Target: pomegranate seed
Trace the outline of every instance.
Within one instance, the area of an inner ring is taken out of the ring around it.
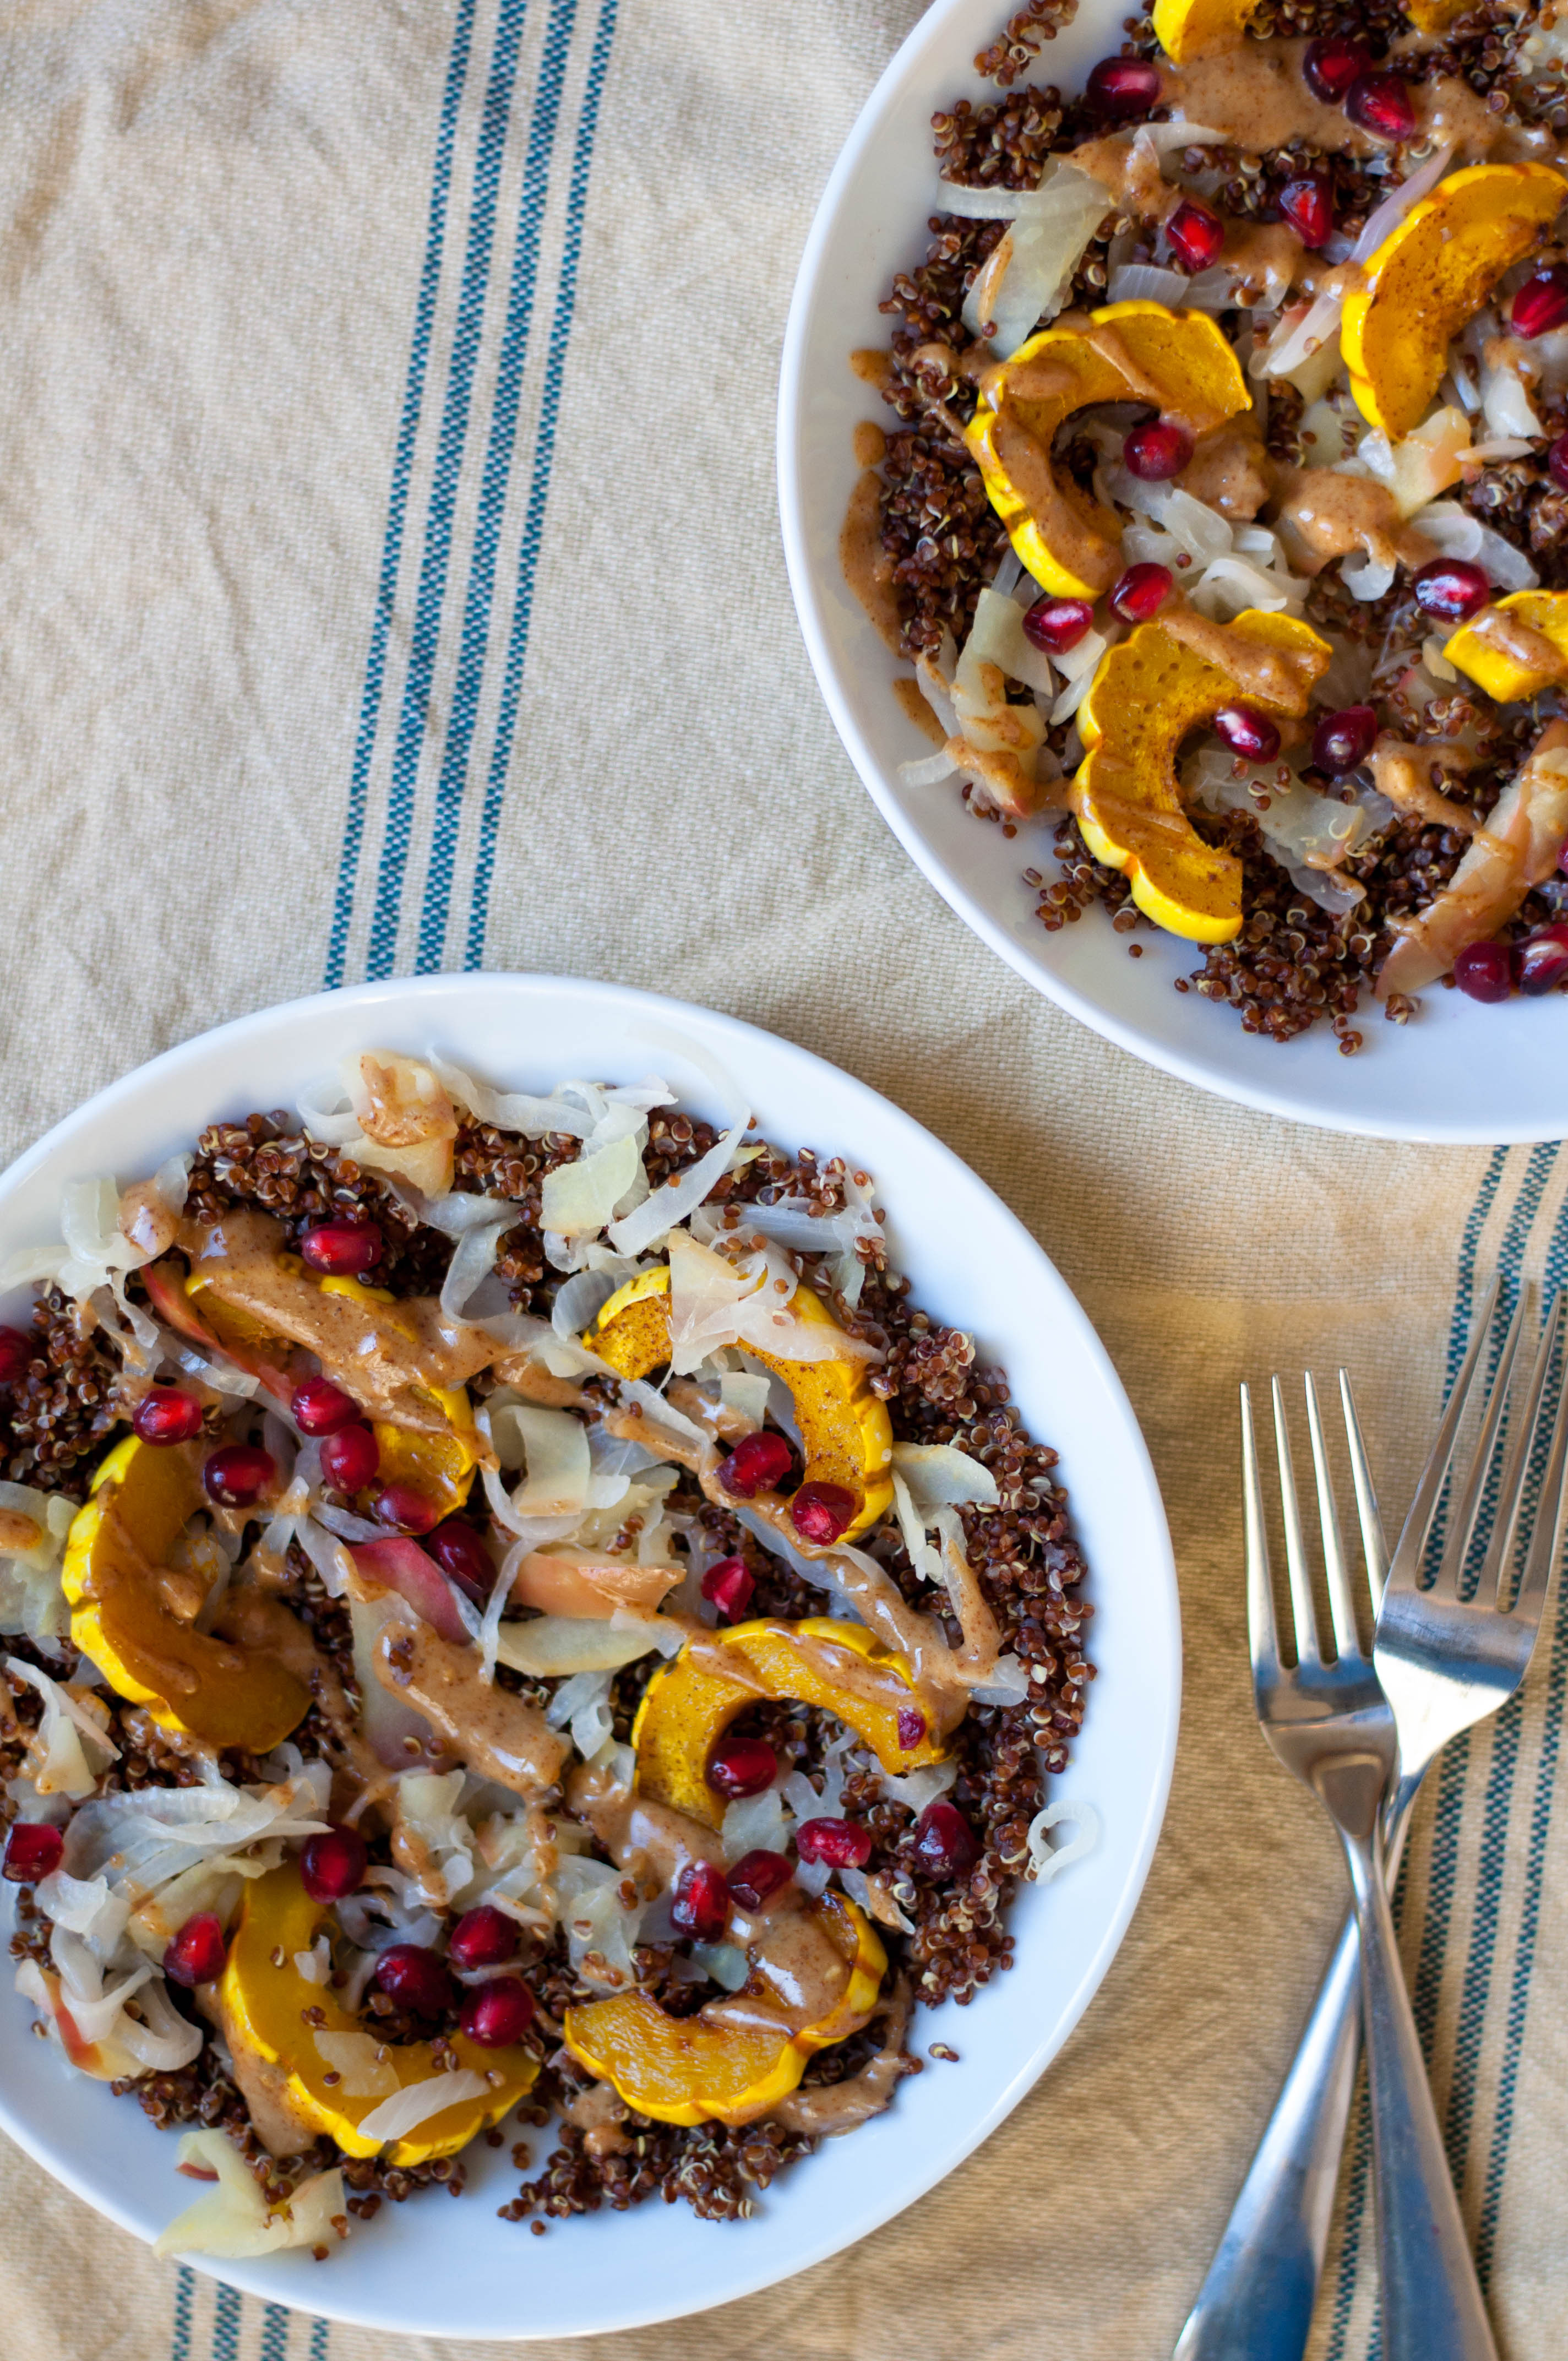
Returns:
[[[896,1733],[899,1747],[905,1752],[912,1751],[919,1746],[927,1736],[927,1717],[918,1708],[899,1708],[896,1716]]]
[[[1414,136],[1418,125],[1406,83],[1398,74],[1387,71],[1364,73],[1353,83],[1344,102],[1345,112],[1352,121],[1372,135],[1393,143],[1408,141]]]
[[[371,1269],[382,1259],[384,1240],[378,1224],[337,1222],[315,1225],[303,1233],[300,1240],[300,1251],[306,1263],[318,1271],[334,1276],[358,1276]]]
[[[1490,1004],[1505,1001],[1511,996],[1514,983],[1514,961],[1511,947],[1499,942],[1486,941],[1469,945],[1457,955],[1453,970],[1456,985],[1473,999]]]
[[[249,1507],[275,1479],[277,1469],[271,1455],[258,1446],[235,1444],[214,1452],[205,1462],[202,1477],[209,1497],[217,1504],[233,1507]]]
[[[400,2006],[421,2017],[434,2018],[446,2013],[454,2003],[454,1986],[446,1965],[435,1951],[425,1946],[405,1943],[392,1946],[379,1956],[374,1981],[380,1989]]]
[[[742,1558],[736,1555],[718,1561],[703,1576],[700,1587],[703,1598],[714,1605],[727,1620],[734,1621],[742,1615],[754,1591],[754,1581]]]
[[[1341,34],[1311,41],[1302,59],[1303,75],[1313,93],[1327,104],[1338,104],[1369,68],[1369,54],[1364,46],[1347,35]]]
[[[967,1875],[980,1857],[980,1850],[969,1823],[952,1804],[939,1799],[926,1807],[916,1823],[913,1844],[915,1859],[927,1874],[947,1878]]]
[[[1286,183],[1279,192],[1278,201],[1283,216],[1309,249],[1321,248],[1333,233],[1334,220],[1331,186],[1324,176],[1311,173]]]
[[[1223,221],[1206,206],[1188,198],[1179,203],[1165,224],[1167,237],[1180,266],[1190,275],[1205,269],[1218,260],[1225,238]]]
[[[166,1977],[184,1987],[192,1988],[214,1982],[223,1971],[226,1955],[226,1946],[222,1923],[214,1912],[195,1914],[181,1927],[164,1952],[162,1965]]]
[[[1536,997],[1554,989],[1568,976],[1568,921],[1558,920],[1542,926],[1518,946],[1515,952],[1517,978],[1520,993]]]
[[[408,1534],[416,1536],[429,1533],[442,1519],[440,1504],[411,1486],[391,1483],[382,1488],[377,1494],[371,1505],[372,1513],[378,1521]]]
[[[791,1520],[798,1535],[816,1545],[829,1546],[839,1539],[852,1522],[860,1506],[858,1496],[844,1486],[823,1482],[802,1483],[791,1499]]]
[[[344,1428],[323,1439],[320,1455],[324,1480],[331,1488],[345,1494],[361,1490],[374,1478],[379,1466],[379,1447],[372,1429],[367,1424],[358,1423]]]
[[[1159,71],[1148,61],[1122,58],[1102,60],[1092,70],[1086,83],[1085,101],[1093,112],[1118,120],[1149,113],[1159,102],[1161,87]]]
[[[1193,446],[1190,435],[1179,426],[1166,421],[1156,421],[1131,430],[1124,442],[1123,459],[1130,473],[1142,481],[1164,481],[1178,476],[1190,460]]]
[[[775,1486],[793,1469],[795,1455],[784,1436],[770,1431],[761,1431],[744,1438],[719,1466],[716,1477],[722,1488],[738,1497],[749,1499]]]
[[[729,1872],[728,1883],[732,1899],[747,1910],[756,1910],[773,1894],[790,1882],[793,1874],[789,1862],[782,1854],[760,1848],[748,1853]]]
[[[1080,642],[1092,623],[1093,609],[1090,600],[1075,598],[1054,598],[1047,596],[1038,599],[1027,610],[1023,619],[1024,633],[1036,648],[1048,654],[1068,652]]]
[[[294,1419],[303,1433],[313,1437],[329,1436],[363,1421],[363,1411],[350,1395],[332,1380],[320,1376],[306,1379],[293,1391],[290,1405]]]
[[[872,1846],[872,1832],[862,1825],[841,1819],[821,1817],[802,1822],[796,1829],[796,1847],[801,1861],[826,1863],[834,1868],[863,1868],[870,1857]]]
[[[9,1388],[15,1385],[25,1373],[33,1352],[33,1341],[23,1333],[12,1327],[0,1327],[0,1387]]]
[[[1173,577],[1168,568],[1151,561],[1133,565],[1123,573],[1110,592],[1110,604],[1117,615],[1128,622],[1140,623],[1152,620],[1173,588]]]
[[[487,1605],[494,1585],[496,1569],[482,1537],[467,1521],[453,1515],[440,1522],[423,1538],[424,1550],[477,1605]]]
[[[1561,488],[1568,489],[1568,433],[1557,438],[1551,445],[1547,455],[1547,466],[1553,478]],[[1025,616],[1024,627],[1027,630],[1028,620]]]
[[[142,1442],[157,1446],[173,1445],[193,1439],[202,1430],[204,1416],[202,1404],[192,1396],[175,1387],[157,1385],[150,1387],[137,1408],[131,1422],[134,1432]]]
[[[520,1938],[518,1924],[495,1905],[481,1905],[463,1914],[450,1932],[447,1947],[448,1960],[461,1971],[499,1966],[516,1957]]]
[[[1232,751],[1255,762],[1270,762],[1279,752],[1280,732],[1273,720],[1255,708],[1244,706],[1222,708],[1213,717],[1212,725],[1217,734]]]
[[[1524,340],[1532,340],[1562,326],[1568,318],[1568,267],[1558,265],[1541,269],[1520,286],[1512,298],[1509,318],[1513,331]]]
[[[739,1800],[759,1794],[771,1786],[777,1772],[777,1760],[773,1749],[761,1740],[740,1739],[731,1741],[711,1756],[707,1770],[708,1782],[727,1799]]]
[[[532,1993],[517,1976],[497,1979],[470,1992],[463,2003],[460,2017],[461,2031],[479,2047],[497,2048],[519,2042],[528,2030],[536,2011]]]
[[[16,1821],[11,1827],[6,1843],[2,1873],[8,1881],[32,1883],[50,1874],[60,1864],[63,1850],[62,1829],[50,1824]]]
[[[1446,622],[1461,623],[1468,620],[1488,603],[1492,594],[1488,577],[1478,565],[1459,559],[1438,558],[1419,568],[1410,584],[1417,601],[1423,610]]]
[[[324,1903],[340,1899],[357,1891],[364,1880],[368,1856],[365,1840],[356,1829],[345,1827],[333,1827],[325,1832],[309,1838],[301,1855],[301,1873],[307,1894],[314,1901]]]
[[[1315,727],[1312,743],[1312,763],[1334,777],[1354,769],[1369,756],[1376,737],[1376,715],[1371,706],[1354,706],[1326,714]]]
[[[701,1941],[714,1941],[721,1935],[729,1911],[729,1886],[722,1870],[710,1861],[692,1861],[681,1872],[671,1905],[671,1917],[677,1929]]]

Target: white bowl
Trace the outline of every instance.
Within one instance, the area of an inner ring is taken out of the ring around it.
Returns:
[[[0,1255],[53,1236],[61,1183],[107,1170],[128,1181],[192,1140],[207,1123],[285,1105],[351,1049],[383,1046],[418,1054],[433,1046],[494,1082],[542,1091],[571,1075],[629,1082],[657,1069],[712,1113],[712,1088],[669,1052],[670,1031],[694,1039],[738,1077],[765,1133],[782,1145],[849,1154],[876,1175],[900,1265],[929,1311],[976,1334],[983,1357],[1004,1365],[1028,1428],[1058,1448],[1090,1567],[1095,1680],[1083,1735],[1057,1792],[1093,1801],[1104,1824],[1099,1850],[1015,1904],[1018,1963],[960,2014],[950,2006],[918,2017],[919,2046],[947,2035],[962,2056],[902,2084],[893,2111],[784,2175],[745,2224],[712,2225],[659,2202],[553,2225],[544,2240],[495,2216],[519,2183],[505,2154],[478,2144],[465,2156],[474,2186],[458,2204],[423,2196],[360,2224],[324,2266],[295,2253],[260,2262],[195,2265],[265,2299],[392,2333],[460,2338],[536,2338],[629,2329],[752,2293],[845,2247],[905,2207],[969,2154],[1023,2097],[1076,2025],[1120,1943],[1140,1891],[1165,1811],[1180,1699],[1179,1626],[1172,1552],[1150,1463],[1122,1387],[1087,1320],[1047,1259],[1019,1223],[953,1154],[882,1097],[790,1043],[710,1012],[593,982],[488,973],[378,983],[261,1012],[173,1049],[92,1099],[0,1178]],[[190,2186],[174,2176],[174,2140],[30,2036],[28,2004],[0,1993],[0,2125],[58,2179],[126,2229],[149,2240],[190,2202]],[[16,1318],[24,1300],[0,1301],[0,1319]]]
[[[826,188],[799,269],[784,349],[779,420],[780,505],[790,578],[809,655],[836,726],[865,785],[905,848],[960,917],[1029,983],[1121,1047],[1184,1079],[1260,1110],[1358,1134],[1445,1142],[1535,1141],[1568,1133],[1568,1068],[1555,1009],[1519,998],[1491,1008],[1440,986],[1424,994],[1417,1017],[1395,1028],[1365,994],[1356,1020],[1365,1047],[1346,1058],[1325,1024],[1285,1046],[1244,1034],[1235,1013],[1171,986],[1201,965],[1200,948],[1142,928],[1136,961],[1099,905],[1053,936],[1039,924],[1021,873],[1032,866],[1054,877],[1053,818],[1021,826],[1014,840],[965,812],[952,779],[922,789],[905,786],[896,766],[931,752],[890,691],[902,664],[886,650],[841,577],[838,541],[857,470],[850,441],[858,420],[890,415],[848,366],[851,349],[886,345],[892,324],[877,308],[895,272],[924,260],[928,214],[940,209],[929,117],[965,94],[982,104],[999,94],[974,73],[973,55],[1001,29],[1005,0],[937,0],[901,48],[864,107]],[[1044,49],[1025,80],[1079,88],[1096,60],[1120,47],[1123,0],[1083,0],[1074,23]]]

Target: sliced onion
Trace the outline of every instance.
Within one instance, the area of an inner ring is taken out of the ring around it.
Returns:
[[[1431,543],[1441,555],[1479,563],[1493,581],[1508,592],[1536,588],[1541,578],[1528,558],[1502,535],[1452,501],[1440,501],[1417,511],[1410,521],[1413,529]]]
[[[1124,264],[1111,272],[1106,288],[1106,302],[1113,303],[1132,301],[1150,301],[1169,306],[1180,306],[1189,302],[1191,284],[1183,273],[1154,265]]]
[[[541,1228],[568,1237],[597,1235],[612,1220],[618,1203],[628,1192],[643,1165],[636,1139],[629,1135],[544,1175],[541,1193]]]
[[[1359,265],[1366,262],[1404,217],[1443,177],[1456,150],[1452,144],[1437,151],[1394,191],[1369,215],[1350,254],[1350,262]]]
[[[945,752],[897,765],[899,778],[906,786],[919,788],[936,785],[955,774],[957,766]]]
[[[1098,1810],[1091,1805],[1062,1799],[1047,1805],[1031,1820],[1026,1839],[1032,1875],[1037,1883],[1047,1883],[1070,1863],[1094,1850],[1100,1840],[1102,1824]],[[1065,1821],[1074,1824],[1079,1834],[1060,1848],[1050,1848],[1046,1841],[1047,1832]]]
[[[995,1506],[1001,1497],[992,1471],[972,1456],[951,1444],[894,1444],[893,1466],[908,1488],[917,1507],[972,1503]]]
[[[605,1620],[544,1615],[527,1620],[512,1620],[500,1624],[496,1649],[498,1661],[532,1678],[557,1678],[581,1673],[618,1669],[659,1649],[665,1635],[636,1623],[621,1625]]]
[[[525,1093],[501,1093],[488,1087],[433,1049],[427,1052],[428,1062],[454,1100],[465,1106],[477,1121],[534,1138],[554,1133],[583,1137],[590,1127],[582,1109],[559,1093],[543,1098]]]

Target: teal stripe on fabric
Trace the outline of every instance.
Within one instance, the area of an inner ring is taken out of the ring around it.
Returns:
[[[593,154],[603,92],[618,19],[618,0],[603,0],[591,55],[574,156],[559,285],[548,353],[534,463],[520,555],[518,579],[496,737],[481,814],[479,840],[464,967],[471,971],[482,967],[499,817],[504,797],[532,624],[532,605],[546,513],[565,364],[576,308],[576,286]]]
[[[348,802],[323,981],[326,989],[336,988],[343,981],[365,826],[369,771],[378,725],[388,644],[400,569],[410,479],[422,409],[435,300],[441,274],[455,128],[469,62],[476,0],[460,0],[440,113],[426,235],[401,415],[395,447],[386,528],[358,727],[352,763]]]
[[[238,2341],[242,2312],[242,2299],[238,2291],[221,2282],[216,2289],[212,2351],[213,2361],[237,2361]]]
[[[309,2352],[309,2361],[327,2361],[328,2353],[329,2325],[327,2320],[318,2318],[313,2323]]]
[[[426,740],[430,697],[445,600],[457,491],[462,473],[492,258],[500,170],[508,137],[526,0],[501,0],[475,165],[473,203],[439,439],[433,471],[406,679],[392,759],[390,786],[367,961],[367,977],[377,979],[390,974],[395,956],[403,882],[411,842],[419,768]]]
[[[192,2320],[194,2287],[194,2276],[190,2267],[181,2264],[176,2274],[170,2349],[170,2361],[189,2361],[192,2334]]]
[[[537,291],[540,242],[570,43],[576,21],[577,0],[554,0],[539,71],[523,180],[508,310],[463,623],[458,668],[436,794],[436,808],[415,963],[416,972],[437,972],[442,965],[469,756],[477,717],[492,612],[497,561],[516,440],[518,415]]]
[[[259,2361],[286,2361],[291,2314],[288,2309],[280,2305],[269,2303],[264,2307],[262,2329],[259,2343]]]
[[[1371,2160],[1370,2121],[1363,2091],[1353,2116],[1349,2141],[1350,2158],[1343,2242],[1324,2361],[1344,2361],[1366,2223]],[[1496,1203],[1508,1160],[1508,1148],[1494,1149],[1461,1235],[1454,1302],[1448,1340],[1443,1400],[1448,1400],[1463,1360],[1475,1305],[1480,1236]],[[1395,1902],[1396,1919],[1402,1917],[1403,1877]],[[1380,2342],[1375,2323],[1374,2342]]]

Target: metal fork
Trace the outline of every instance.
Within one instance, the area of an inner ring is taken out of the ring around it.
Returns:
[[[1418,1576],[1441,1500],[1492,1309],[1487,1302],[1391,1567],[1374,1660],[1387,1674],[1399,1710],[1398,1735],[1358,1637],[1314,1389],[1307,1379],[1308,1410],[1337,1658],[1332,1666],[1321,1658],[1280,1394],[1275,1382],[1275,1417],[1299,1663],[1292,1675],[1279,1666],[1250,1402],[1243,1391],[1250,1602],[1259,1713],[1277,1753],[1328,1806],[1344,1841],[1362,1926],[1388,2349],[1393,2361],[1493,2355],[1394,1949],[1382,1872],[1382,1833],[1397,1845],[1421,1775],[1446,1739],[1494,1709],[1518,1686],[1529,1660],[1560,1535],[1568,1419],[1556,1415],[1517,1600],[1506,1599],[1515,1553],[1536,1504],[1530,1484],[1546,1378],[1561,1325],[1557,1305],[1547,1322],[1499,1488],[1495,1531],[1475,1598],[1462,1600],[1458,1588],[1481,1515],[1522,1324],[1522,1306],[1501,1354],[1473,1462],[1452,1509],[1446,1551],[1431,1591],[1420,1591]],[[1354,2061],[1354,1938],[1342,1943],[1295,2070],[1179,2350],[1180,2356],[1299,2355],[1306,2340]],[[1376,1503],[1347,1378],[1340,1379],[1369,1581],[1376,1598],[1384,1554]],[[1379,1831],[1379,1782],[1397,1759],[1399,1774],[1386,1831]],[[1263,2252],[1256,2235],[1271,2213],[1284,2218],[1285,2251]],[[1303,2121],[1281,2124],[1295,2084]]]
[[[1306,2348],[1330,2227],[1361,2037],[1359,1939],[1354,1913],[1347,1921],[1322,1982],[1298,2052],[1175,2354],[1175,2361],[1299,2361]],[[1499,1650],[1507,1649],[1517,1688],[1528,1666],[1556,1552],[1562,1511],[1562,1466],[1568,1423],[1559,1421],[1536,1514],[1530,1559],[1505,1631],[1488,1634],[1485,1650],[1496,1681]],[[1402,1575],[1422,1562],[1465,1414],[1476,1392],[1479,1363],[1498,1296],[1495,1282],[1481,1310],[1401,1539]],[[1347,1378],[1341,1372],[1341,1389],[1373,1606],[1380,1607],[1386,1559],[1377,1507]],[[1397,1871],[1420,1772],[1412,1761],[1384,1816],[1389,1877]],[[1563,1307],[1560,1301],[1549,1319],[1525,1406],[1524,1433],[1531,1433]],[[1463,1673],[1478,1614],[1488,1612],[1485,1580],[1470,1602],[1456,1667]],[[1497,1378],[1506,1395],[1518,1334],[1517,1314],[1513,1339],[1499,1360]],[[1504,1491],[1512,1499],[1519,1489],[1510,1466]],[[1467,1488],[1481,1499],[1473,1461]],[[1494,1708],[1508,1692],[1495,1687],[1487,1703]]]

